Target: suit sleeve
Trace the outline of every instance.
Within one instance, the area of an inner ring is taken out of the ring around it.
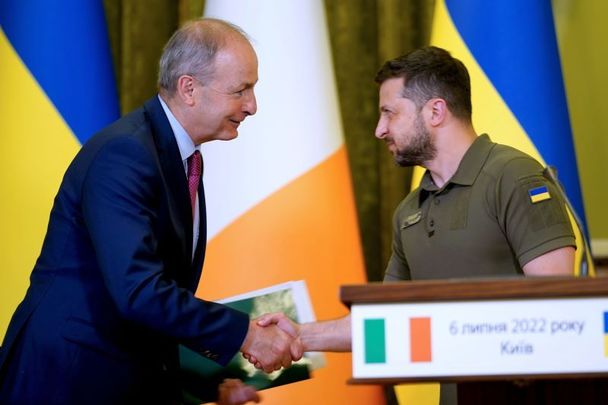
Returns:
[[[249,320],[247,315],[218,304],[197,299],[189,290],[179,287],[175,281],[167,275],[159,249],[155,228],[160,198],[165,198],[161,186],[160,171],[149,151],[135,139],[126,137],[110,141],[96,155],[87,173],[82,192],[82,212],[106,286],[121,315],[128,320],[170,337],[222,364],[227,363],[239,349],[248,329]]]

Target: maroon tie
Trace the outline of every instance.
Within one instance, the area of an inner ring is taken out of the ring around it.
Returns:
[[[191,203],[192,209],[192,218],[194,219],[195,215],[196,203],[196,197],[199,184],[202,172],[202,161],[200,152],[196,149],[195,152],[189,157],[187,161],[188,167],[188,184]]]

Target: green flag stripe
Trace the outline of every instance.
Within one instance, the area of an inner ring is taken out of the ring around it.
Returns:
[[[365,356],[365,363],[385,363],[386,361],[385,324],[385,319],[364,319],[364,326]]]

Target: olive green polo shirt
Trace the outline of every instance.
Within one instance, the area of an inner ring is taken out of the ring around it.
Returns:
[[[434,184],[428,170],[424,175],[420,187],[413,191],[400,203],[393,216],[393,238],[392,255],[386,270],[385,281],[478,277],[509,276],[523,274],[522,267],[531,260],[557,248],[575,245],[574,235],[564,203],[555,185],[543,175],[543,167],[535,160],[522,152],[510,147],[493,143],[487,135],[480,135],[465,154],[455,174],[443,187],[439,188]]]

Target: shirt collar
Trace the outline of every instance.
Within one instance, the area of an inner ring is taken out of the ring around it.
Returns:
[[[495,145],[490,139],[487,134],[482,134],[476,138],[463,157],[456,172],[453,176],[450,182],[468,186],[472,185],[481,171],[491,151]]]
[[[185,165],[186,165],[185,161],[193,154],[195,150],[200,150],[200,146],[196,146],[186,131],[173,114],[167,105],[162,98],[158,95],[161,105],[167,117],[174,134],[179,150],[181,158]]]
[[[472,185],[480,172],[491,150],[496,144],[492,142],[487,134],[482,134],[476,138],[464,155],[455,173],[444,187],[451,183],[468,186]],[[438,187],[433,182],[429,170],[426,170],[421,181],[421,188],[427,191],[437,191]]]

